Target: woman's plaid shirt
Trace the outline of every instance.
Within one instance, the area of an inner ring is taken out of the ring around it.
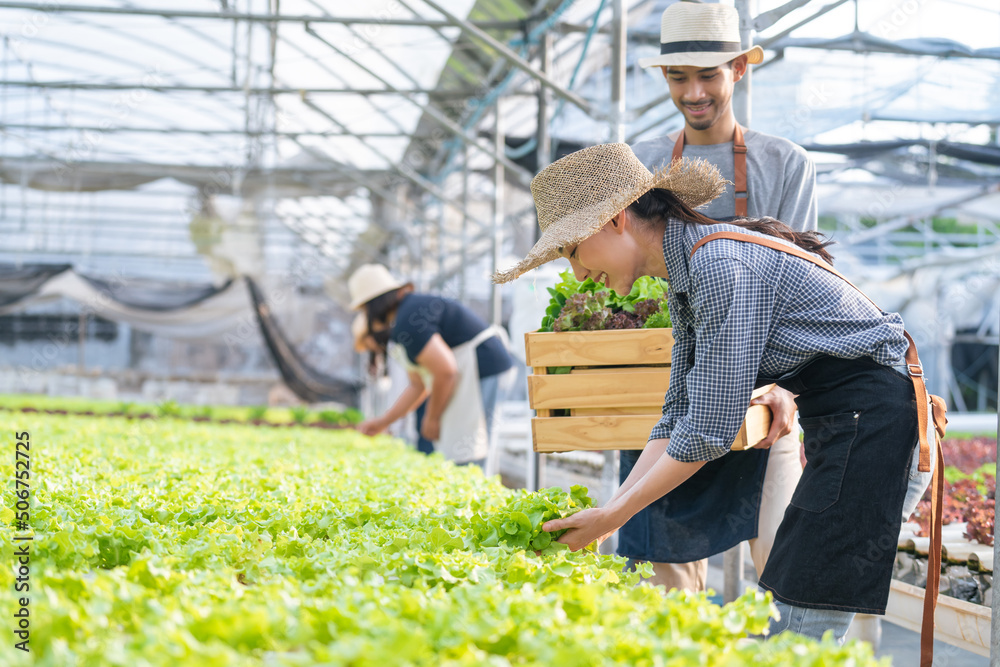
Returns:
[[[827,355],[848,359],[868,357],[885,366],[901,364],[907,347],[900,315],[880,311],[849,283],[802,259],[759,245],[724,239],[710,241],[690,257],[692,247],[702,237],[721,230],[755,234],[729,224],[706,226],[669,220],[663,240],[663,252],[669,279],[669,305],[674,337],[670,382],[660,420],[648,439],[670,438],[666,452],[679,461],[713,460],[728,452],[742,423],[757,377],[779,378],[817,356]]]

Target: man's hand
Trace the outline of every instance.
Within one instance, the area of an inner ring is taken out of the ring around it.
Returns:
[[[557,541],[568,545],[572,551],[580,550],[596,540],[598,545],[621,527],[605,508],[592,508],[584,510],[565,518],[548,521],[542,526],[543,530],[551,532],[569,528]]]
[[[421,435],[428,440],[433,441],[437,441],[440,436],[440,418],[432,417],[425,415],[421,425]]]
[[[796,408],[795,395],[775,385],[772,390],[761,396],[751,400],[751,405],[765,405],[769,407],[772,413],[772,420],[770,429],[767,436],[753,447],[759,449],[769,449],[777,439],[791,432],[794,424]]]
[[[370,436],[376,435],[384,431],[388,428],[388,424],[383,421],[381,417],[376,417],[369,420],[366,420],[360,423],[356,426],[356,430],[365,435]]]

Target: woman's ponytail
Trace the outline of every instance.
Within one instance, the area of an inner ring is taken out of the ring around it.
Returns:
[[[642,220],[667,222],[671,218],[682,222],[704,225],[729,224],[756,232],[788,241],[813,254],[832,264],[833,258],[825,248],[834,242],[824,240],[823,235],[817,232],[797,232],[782,222],[770,217],[752,218],[737,218],[729,220],[715,220],[693,209],[668,190],[654,188],[643,195],[632,204],[628,208]]]

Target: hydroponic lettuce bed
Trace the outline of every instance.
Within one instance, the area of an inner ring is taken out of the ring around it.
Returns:
[[[979,437],[967,439],[949,439],[942,442],[945,463],[945,478],[942,539],[943,549],[941,592],[967,602],[989,605],[992,587],[996,478],[996,439]],[[904,525],[899,538],[895,578],[922,587],[926,584],[930,505],[929,490],[908,523]]]
[[[5,444],[0,540],[0,606],[9,624],[20,597],[30,596],[30,654],[15,649],[10,633],[0,649],[0,663],[11,666],[120,665],[380,665],[872,665],[870,647],[860,644],[841,648],[794,637],[767,643],[743,638],[765,628],[771,604],[750,594],[722,609],[701,596],[674,594],[664,598],[659,589],[634,585],[636,574],[621,574],[621,560],[591,552],[568,553],[537,528],[549,516],[574,511],[586,504],[582,488],[528,497],[483,477],[475,468],[457,468],[440,458],[416,455],[394,440],[366,438],[350,431],[278,430],[187,423],[1,413]],[[29,533],[13,530],[15,433],[30,434],[32,501]],[[14,538],[32,535],[28,592],[14,592]]]
[[[124,417],[130,419],[149,419],[162,418],[185,419],[197,422],[211,422],[223,424],[238,423],[277,427],[290,426],[305,426],[319,428],[336,428],[351,427],[364,419],[362,413],[355,408],[311,410],[304,405],[290,408],[260,406],[220,406],[179,404],[171,399],[154,404],[146,404],[121,401],[92,400],[73,397],[55,397],[33,394],[0,394],[0,411],[10,411],[56,415],[105,416]]]
[[[945,469],[940,593],[935,619],[938,639],[984,656],[989,656],[993,586],[993,539],[995,515],[995,493],[996,439],[978,437],[966,439],[948,439],[943,442]],[[909,522],[903,525],[898,541],[892,586],[887,613],[887,619],[919,632],[928,565],[930,500],[928,492]]]

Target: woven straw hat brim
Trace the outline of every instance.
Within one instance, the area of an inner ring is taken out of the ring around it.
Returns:
[[[720,66],[744,54],[748,55],[748,64],[755,65],[763,63],[764,52],[760,46],[754,46],[741,52],[682,52],[659,55],[647,58],[638,59],[639,66],[645,68],[667,66],[675,66],[679,67],[690,66],[706,68]]]
[[[505,283],[513,280],[528,271],[560,257],[560,247],[579,243],[599,232],[607,222],[650,190],[656,188],[669,190],[694,209],[719,197],[725,190],[727,182],[721,175],[717,167],[702,159],[683,158],[662,168],[637,187],[591,206],[580,209],[555,221],[544,230],[540,238],[521,262],[508,269],[494,273],[492,279],[494,283]]]
[[[524,259],[512,268],[496,272],[492,278],[494,283],[504,283],[514,280],[523,273],[560,257],[560,247],[580,243],[598,232],[615,215],[641,196],[641,192],[629,201],[616,206],[617,200],[610,199],[590,207],[584,208],[549,225]]]

